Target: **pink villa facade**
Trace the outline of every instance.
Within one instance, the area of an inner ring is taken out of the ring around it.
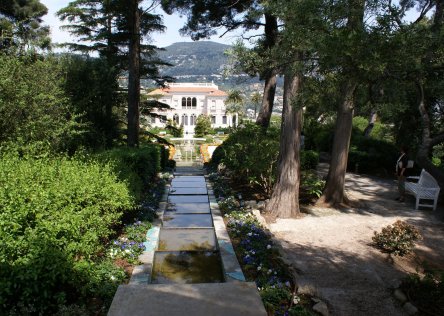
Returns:
[[[184,129],[184,133],[190,135],[194,135],[194,128],[196,124],[197,117],[202,114],[210,116],[213,128],[233,126],[237,124],[237,115],[226,113],[225,101],[227,97],[227,93],[218,89],[218,86],[213,83],[169,83],[166,87],[157,89],[148,94],[148,98],[154,98],[161,102],[169,105],[171,109],[156,113],[166,116],[168,120],[174,120],[178,125],[182,125]],[[158,118],[151,120],[151,126],[156,127],[164,127],[166,122],[162,121]]]

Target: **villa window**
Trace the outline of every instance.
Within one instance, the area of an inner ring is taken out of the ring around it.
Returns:
[[[177,122],[175,123],[179,125],[179,116],[176,114],[174,114],[173,118],[174,122]]]
[[[184,114],[183,116],[182,114],[182,123],[184,126],[188,125],[188,116]]]
[[[192,101],[191,97],[188,97],[187,100],[186,105],[187,103],[187,109],[191,109]]]
[[[192,99],[192,108],[195,109],[196,109],[197,105],[197,100],[194,96]]]
[[[182,108],[185,109],[186,107],[186,99],[184,96],[182,99]]]
[[[214,116],[211,116],[211,122],[212,124],[216,124],[216,116],[212,115]]]
[[[222,124],[225,124],[226,126],[227,122],[227,117],[225,114],[222,118]]]
[[[190,125],[194,126],[195,124],[196,126],[196,116],[197,115],[193,114],[190,116]]]

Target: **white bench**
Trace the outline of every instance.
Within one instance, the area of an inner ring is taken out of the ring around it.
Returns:
[[[419,206],[427,207],[431,207],[436,211],[437,204],[440,188],[436,180],[426,171],[423,168],[419,177],[407,177],[407,179],[417,179],[419,182],[406,182],[405,185],[406,192],[415,196],[416,200],[416,204],[415,208],[417,211]],[[433,200],[433,204],[420,204],[421,200]]]

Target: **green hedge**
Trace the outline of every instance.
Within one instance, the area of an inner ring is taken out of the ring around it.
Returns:
[[[168,150],[161,145],[151,145],[138,148],[131,148],[125,147],[117,148],[99,153],[95,156],[102,162],[109,163],[113,166],[113,169],[120,179],[128,183],[132,195],[139,201],[143,196],[143,192],[153,181],[161,170],[164,169],[168,161]]]
[[[110,164],[66,158],[48,158],[36,159],[24,157],[20,158],[13,154],[4,154],[0,159],[0,309],[7,310],[16,305],[31,306],[40,312],[52,311],[60,304],[64,304],[83,296],[88,297],[94,289],[99,287],[115,289],[122,277],[121,271],[97,260],[103,255],[104,243],[114,232],[112,227],[119,224],[121,216],[125,211],[135,207],[135,200],[131,195],[126,183],[119,180]],[[97,275],[99,271],[101,276],[94,279],[84,275]]]
[[[399,152],[396,146],[388,142],[374,139],[355,136],[352,140],[352,145],[349,152],[347,169],[349,171],[368,174],[379,175],[386,175],[391,174],[394,172],[396,160],[399,155]]]
[[[266,133],[263,132],[262,128],[254,124],[248,124],[244,127],[238,129],[228,137],[226,141],[214,151],[210,164],[214,167],[222,163],[230,170],[233,178],[240,183],[250,183],[261,189],[264,193],[269,194],[275,181],[276,177],[277,162],[279,153],[280,132],[279,127],[273,126],[269,127]],[[319,160],[319,154],[313,151],[301,151],[301,170],[315,169]]]

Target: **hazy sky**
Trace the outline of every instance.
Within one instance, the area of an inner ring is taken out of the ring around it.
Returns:
[[[71,38],[67,32],[60,30],[62,23],[55,15],[58,10],[68,5],[71,0],[40,0],[48,9],[48,13],[44,18],[45,24],[49,25],[51,28],[52,39],[54,43],[60,43],[74,41],[75,39]],[[164,47],[176,42],[188,42],[192,40],[188,37],[183,37],[180,35],[178,30],[184,25],[185,19],[177,15],[168,16],[165,13],[164,18],[164,24],[167,28],[166,33],[153,33],[151,36],[155,42],[153,44],[159,47]],[[236,40],[235,36],[225,35],[222,39],[217,36],[212,37],[210,41],[214,41],[226,44],[230,44]],[[158,12],[163,12],[160,8]]]

